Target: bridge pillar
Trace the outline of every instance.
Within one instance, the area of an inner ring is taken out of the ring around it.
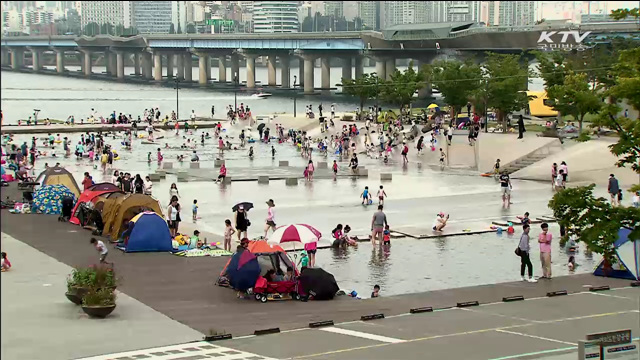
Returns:
[[[134,64],[134,75],[137,77],[141,75],[141,56],[143,55],[136,53],[135,52],[133,56]]]
[[[92,52],[87,50],[83,50],[82,52],[83,56],[83,72],[85,77],[91,77],[92,73]]]
[[[185,68],[184,67],[184,58],[183,54],[176,54],[175,57],[177,72],[176,76],[178,80],[183,81],[184,79]]]
[[[39,72],[42,68],[42,60],[43,52],[40,50],[32,48],[28,48],[31,52],[32,56],[32,70],[35,72]]]
[[[116,76],[117,74],[117,58],[116,54],[112,51],[107,51],[109,52],[105,52],[105,59],[107,62],[107,73],[112,76]]]
[[[267,63],[268,73],[268,85],[271,86],[276,86],[276,57],[275,55],[271,55],[269,56],[268,57]]]
[[[288,55],[282,55],[284,56],[280,56],[281,70],[281,87],[284,88],[290,88],[290,56]]]
[[[226,82],[227,69],[226,62],[226,55],[223,55],[218,57],[218,82]],[[232,70],[232,79],[235,75]]]
[[[326,90],[322,90],[326,92],[331,87],[330,74],[330,57],[322,57],[321,60],[321,85],[323,89],[328,89]]]
[[[56,69],[58,74],[63,74],[65,71],[64,63],[65,59],[65,51],[63,50],[56,50]]]
[[[247,83],[247,88],[255,88],[255,61],[256,57],[257,56],[248,54],[249,55],[245,55],[246,59],[247,76],[246,85]]]
[[[209,56],[205,54],[198,54],[199,58],[199,84],[206,85],[208,82],[208,76],[207,67],[209,67]]]
[[[22,68],[23,67],[24,59],[24,50],[22,49],[11,49],[11,65],[13,70],[18,70]]]
[[[3,66],[8,65],[10,60],[9,57],[9,53],[7,50],[3,49],[2,49],[0,53],[1,55],[0,60],[0,64]]]
[[[144,79],[147,80],[151,80],[152,78],[152,70],[153,66],[152,59],[152,54],[149,52],[144,51],[141,55],[142,59],[142,74]]]
[[[299,65],[298,84],[301,86],[305,85],[304,84],[305,64],[304,59],[300,58],[299,61]]]
[[[364,72],[363,60],[364,60],[362,56],[359,55],[355,57],[355,77],[356,79],[362,77]]]
[[[124,80],[125,73],[124,72],[124,52],[119,50],[116,54],[116,75],[118,80]]]
[[[304,94],[314,94],[314,66],[315,58],[308,56],[303,57],[304,61],[304,74],[303,78],[304,82]]]
[[[174,76],[173,69],[174,71],[174,54],[171,53],[166,55],[167,59],[167,69],[166,73],[167,79],[171,80]]]
[[[184,80],[187,82],[192,82],[192,72],[193,66],[192,57],[192,53],[188,52],[187,53],[183,55],[184,61]]]
[[[395,58],[390,58],[392,59],[387,59],[385,63],[386,73],[386,80],[391,80],[391,76],[395,71],[396,70],[395,63]]]
[[[237,76],[239,78],[240,59],[238,54],[232,54],[231,57],[231,77],[232,79]]]
[[[157,81],[162,81],[162,72],[163,74],[162,67],[162,54],[158,52],[157,52],[153,54],[154,66],[153,65],[154,76],[154,80]]]
[[[376,73],[379,78],[383,80],[386,79],[386,60],[381,58],[375,59],[376,61]]]
[[[350,57],[344,57],[342,60],[342,78],[345,79],[352,79],[352,58]]]

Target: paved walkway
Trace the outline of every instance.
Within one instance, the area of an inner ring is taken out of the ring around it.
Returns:
[[[65,298],[67,275],[72,271],[71,267],[2,232],[2,251],[7,252],[14,268],[1,274],[1,292],[2,328],[1,357],[8,360],[27,359],[36,360],[67,359],[133,349],[174,344],[202,338],[201,333],[175,321],[123,293],[118,294],[117,307],[107,320],[92,320],[78,307]],[[46,241],[53,242],[57,241],[56,237],[45,236]],[[84,245],[90,247],[87,240]]]

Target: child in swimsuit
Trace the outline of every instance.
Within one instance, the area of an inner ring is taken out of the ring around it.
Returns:
[[[362,200],[362,204],[364,205],[368,205],[371,198],[371,196],[369,193],[369,191],[368,186],[365,186],[365,188],[362,194],[361,193]]]
[[[386,225],[383,234],[383,244],[386,245],[390,245],[390,232],[389,225]]]

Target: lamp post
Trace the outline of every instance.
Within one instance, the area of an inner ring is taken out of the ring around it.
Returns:
[[[176,120],[179,121],[179,85],[180,81],[177,77],[173,80],[175,81],[176,97]]]
[[[298,76],[294,75],[293,85],[294,97],[293,95],[294,105],[293,109],[294,113],[294,119],[297,115],[297,102],[296,104],[297,98],[296,86],[297,84],[297,77]]]
[[[235,71],[233,81],[234,79],[234,113],[237,109],[237,97],[238,79],[238,73],[236,72]]]

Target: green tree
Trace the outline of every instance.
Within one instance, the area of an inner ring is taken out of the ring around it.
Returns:
[[[413,67],[413,62],[410,62],[408,68],[402,72],[396,69],[394,73],[391,76],[391,80],[386,81],[382,89],[382,96],[384,100],[404,108],[406,105],[410,105],[414,95],[418,89],[424,87],[425,76],[423,72],[415,71]]]
[[[91,22],[84,26],[82,33],[87,36],[95,36],[99,34],[100,30],[100,25],[94,22]]]
[[[604,94],[610,97],[610,102],[606,104],[593,125],[599,127],[606,127],[618,133],[618,141],[610,147],[610,151],[619,158],[616,165],[622,167],[630,166],[636,173],[640,174],[640,119],[632,119],[618,115],[623,110],[618,104],[618,100],[625,99],[636,111],[640,111],[640,48],[622,51],[618,63],[611,72],[611,76],[615,79],[615,84]]]
[[[532,75],[529,69],[520,63],[520,55],[511,55],[488,53],[488,58],[483,70],[487,82],[486,86],[487,90],[488,106],[496,110],[498,121],[503,124],[503,129],[507,130],[506,121],[507,115],[512,112],[520,110],[526,107],[530,98],[522,89],[523,79]]]
[[[172,23],[171,22],[169,29],[169,34],[174,34],[176,33],[174,24]]]
[[[612,11],[611,16],[613,18],[617,20],[622,20],[627,18],[628,17],[634,18],[636,19],[640,18],[640,13],[639,8],[635,8],[631,9],[617,9]]]
[[[363,76],[355,79],[342,78],[342,84],[343,92],[352,96],[358,97],[360,101],[361,114],[364,109],[364,105],[367,100],[375,98],[379,90],[379,84],[382,84],[384,81],[380,79],[375,73],[365,73]]]
[[[189,23],[188,25],[187,23],[186,32],[188,34],[195,34],[196,32],[196,28],[195,24],[191,23]]]
[[[570,74],[565,77],[563,85],[553,85],[547,89],[548,98],[552,100],[553,108],[563,114],[572,115],[574,119],[579,122],[579,131],[582,132],[583,126],[583,121],[586,114],[597,114],[602,106],[602,102],[599,95],[591,89],[587,78],[587,74],[583,73],[578,74]]]
[[[454,119],[461,110],[469,101],[474,91],[481,87],[482,71],[479,66],[470,61],[465,62],[455,61],[438,61],[429,67],[432,69],[424,68],[426,72],[431,72],[432,83],[439,89],[446,103],[454,109]]]
[[[627,227],[632,229],[630,239],[636,240],[640,239],[640,209],[629,207],[614,207],[604,198],[600,197],[596,198],[593,194],[595,183],[591,185],[563,190],[555,194],[548,205],[561,225],[565,226],[568,235],[575,235],[580,241],[584,242],[591,251],[601,254],[610,264],[614,262],[615,256],[615,242],[618,236],[618,232],[621,227]]]
[[[178,25],[177,34],[182,34],[181,24],[179,22]]]
[[[557,51],[549,52],[536,51],[535,55],[538,62],[538,71],[540,76],[543,80],[546,89],[558,85],[564,85],[565,76],[569,74],[573,70],[572,65],[562,53]]]

